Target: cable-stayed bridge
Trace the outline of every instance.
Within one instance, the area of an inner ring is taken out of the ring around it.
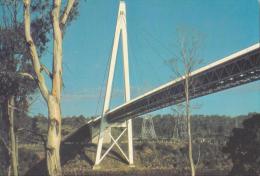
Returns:
[[[191,77],[194,81],[190,88],[191,92],[190,98],[192,99],[207,95],[238,86],[255,81],[260,80],[260,44],[258,43],[254,45],[230,55],[231,56],[226,57],[208,65],[196,70],[191,73]],[[135,98],[130,101],[119,106],[107,112],[106,117],[107,121],[112,123],[115,122],[125,121],[126,119],[135,118],[141,115],[160,109],[183,102],[184,100],[184,89],[183,85],[184,77],[181,77],[176,79],[158,87],[142,95]],[[99,123],[101,116],[100,116],[94,119],[88,122],[90,123]]]
[[[192,72],[190,78],[193,82],[190,88],[190,99],[192,99],[210,94],[234,87],[244,84],[259,80],[260,78],[260,45],[259,43],[250,47],[235,53],[199,69]],[[168,106],[177,104],[183,102],[185,98],[184,85],[184,77],[180,77],[142,95],[126,103],[107,112],[106,119],[110,122],[114,122],[123,121],[130,118],[134,118],[149,112],[164,108]]]
[[[130,165],[133,165],[133,154],[132,119],[150,112],[164,108],[169,106],[178,104],[185,101],[185,91],[184,86],[185,77],[182,76],[133,99],[131,99],[130,92],[128,57],[127,26],[126,21],[126,6],[124,2],[120,1],[116,27],[111,56],[105,96],[105,100],[102,114],[98,117],[91,120],[68,136],[62,141],[61,152],[68,156],[68,152],[72,150],[72,146],[63,145],[67,143],[75,143],[81,141],[85,141],[90,142],[88,138],[96,138],[97,146],[96,160],[94,168],[97,168],[101,162],[113,147],[116,146]],[[255,81],[260,80],[260,42],[242,50],[232,54],[224,58],[191,72],[190,77],[192,84],[190,84],[189,91],[190,99],[194,99],[245,84]],[[120,36],[122,37],[122,45],[123,55],[125,103],[110,110],[110,104],[112,88],[118,48]],[[125,154],[118,141],[126,131],[128,138],[128,154]],[[121,134],[115,138],[111,133],[111,127],[120,127],[124,129]],[[111,138],[107,141],[113,144],[103,153],[102,148],[103,143],[107,142],[105,138]],[[99,127],[99,130],[92,130],[92,127],[96,128]]]
[[[64,142],[69,141],[81,133],[81,136],[84,131],[88,133],[92,133],[91,135],[96,141],[98,143],[95,163],[94,168],[98,168],[100,163],[115,145],[130,165],[133,165],[133,152],[132,119],[150,112],[183,102],[185,101],[185,76],[180,77],[156,88],[144,94],[133,99],[130,98],[130,88],[128,58],[127,26],[126,21],[126,6],[124,2],[120,1],[116,27],[112,51],[105,95],[103,111],[100,116],[90,121],[69,136]],[[214,93],[234,87],[249,83],[255,81],[260,80],[260,44],[258,43],[228,56],[213,63],[209,64],[190,73],[189,79],[193,81],[189,86],[189,97],[192,99]],[[124,78],[125,103],[113,109],[110,109],[111,94],[113,85],[114,74],[116,63],[120,35],[122,39]],[[123,150],[118,143],[119,139],[127,132],[128,139],[128,154],[125,154]],[[111,127],[120,127],[124,129],[115,139],[111,132]],[[102,149],[103,143],[112,143],[111,145],[103,154]],[[90,130],[91,126],[95,127],[99,126],[99,130]]]
[[[191,74],[191,79],[193,79],[193,83],[190,88],[190,98],[192,99],[221,91],[255,81],[260,80],[260,43],[256,44],[217,61],[194,71]],[[156,88],[121,105],[107,112],[104,116],[108,124],[112,124],[125,121],[143,115],[147,113],[173,105],[183,102],[185,101],[184,82],[185,77],[180,77]],[[101,116],[100,116],[88,122],[84,128],[90,124],[95,126],[100,125],[101,120]],[[92,134],[93,137],[99,134],[97,130],[96,134]]]

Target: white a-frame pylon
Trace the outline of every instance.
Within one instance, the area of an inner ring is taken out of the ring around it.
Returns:
[[[120,2],[116,27],[113,45],[111,58],[110,63],[109,73],[107,82],[106,89],[104,104],[101,120],[99,135],[97,150],[95,163],[94,168],[98,168],[100,163],[113,147],[116,145],[130,165],[133,165],[133,153],[132,130],[132,120],[130,119],[119,126],[125,128],[119,136],[115,139],[111,134],[111,130],[105,130],[113,125],[107,123],[106,118],[106,114],[109,110],[114,74],[117,56],[118,47],[119,43],[120,35],[121,33],[122,42],[123,56],[124,76],[125,100],[126,102],[130,101],[130,86],[129,75],[128,52],[127,34],[126,13],[126,7],[125,2],[121,1]],[[118,141],[120,137],[127,131],[128,137],[128,157],[124,152],[120,146],[119,147]],[[106,131],[112,140],[112,144],[102,156],[102,148],[104,137]]]

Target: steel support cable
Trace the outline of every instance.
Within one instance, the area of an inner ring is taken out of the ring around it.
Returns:
[[[149,38],[153,39],[154,41],[158,43],[161,47],[161,48],[165,48],[163,49],[168,52],[168,53],[175,58],[173,59],[177,61],[177,62],[181,62],[181,61],[177,55],[168,47],[169,46],[165,44],[159,39],[160,38],[156,36],[149,31],[144,28],[142,29],[145,31],[141,31],[146,35],[149,35]],[[165,60],[165,59],[161,57],[161,60],[162,58],[163,62],[165,62],[168,60]],[[169,61],[170,60],[174,58],[172,58],[167,61]],[[181,75],[176,75],[179,76]]]
[[[163,48],[171,55],[175,55],[171,50],[170,48],[159,39],[159,37],[157,37],[150,32],[151,31],[146,30],[146,28],[139,26],[141,25],[135,25],[142,29],[141,32],[145,35],[150,35],[147,37],[154,39],[154,41],[158,43]],[[165,60],[162,56],[157,50],[155,46],[154,48],[152,45],[150,45],[160,58],[165,62]],[[150,42],[146,40],[148,43]],[[175,56],[176,58],[177,60],[177,57]]]
[[[62,64],[66,66],[66,70],[67,68],[69,72],[71,75],[72,73],[67,64],[63,61],[63,63]],[[53,55],[53,52],[48,50],[50,49],[48,48],[46,48],[45,52],[50,54]],[[65,87],[64,80],[62,80],[63,87]],[[47,69],[48,71],[48,69],[45,65],[41,63],[41,65],[44,65]],[[41,57],[40,60],[41,62],[42,58],[43,58],[45,57]],[[52,74],[51,70],[50,73]],[[41,56],[42,56],[42,55],[41,54]],[[74,79],[73,80],[74,82]]]
[[[128,43],[129,41],[128,45],[129,49],[129,54],[130,52],[132,56],[133,54],[133,58],[131,63],[130,61],[130,65],[132,65],[132,68],[136,68],[137,72],[139,72],[139,70],[141,74],[141,70],[139,67],[139,60],[138,60],[133,48],[131,47],[135,45],[132,44],[132,40],[131,42],[130,38],[128,38]],[[138,75],[140,74],[136,74],[136,75],[140,76],[141,81],[144,82],[143,76],[142,74]],[[138,62],[136,65],[134,61]],[[135,73],[135,71],[133,72]]]
[[[151,63],[148,59],[148,63],[150,66],[154,71],[156,78],[157,81],[160,82],[161,82],[159,78],[159,75],[156,68],[153,67],[153,63],[152,65]],[[157,52],[156,48],[155,48],[151,45],[147,39],[145,39],[145,40],[147,44],[148,45],[149,45],[153,52],[154,51],[157,55],[158,56],[162,58],[161,54]],[[149,106],[147,103],[147,108]]]
[[[139,75],[134,78],[139,78],[140,76],[140,79],[143,85],[144,82],[145,86],[147,86],[148,85],[143,76],[143,73],[141,68],[139,67],[141,64],[138,59],[138,58],[135,53],[133,48],[131,47],[134,46],[130,37],[128,39],[129,44],[128,42],[129,49],[131,54],[133,54],[134,60],[133,58],[133,62],[130,62],[130,65],[133,64],[133,67],[131,68],[136,68],[137,74],[135,75]],[[123,21],[127,27],[127,25],[124,17],[123,20]],[[138,41],[136,37],[135,38],[136,40],[135,40],[137,44],[137,41]],[[136,65],[134,61],[138,62],[137,63]],[[138,74],[139,73],[141,74]]]
[[[132,67],[132,68],[136,68],[137,73],[135,72],[133,72],[137,74],[135,75],[139,75],[134,78],[137,79],[137,83],[139,82],[137,78],[140,78],[141,82],[141,83],[137,85],[142,85],[142,83],[146,84],[144,85],[147,86],[147,81],[145,81],[145,79],[143,77],[143,73],[141,68],[139,67],[140,63],[135,53],[134,51],[133,53],[132,45],[133,47],[131,40],[127,40],[129,41],[129,49],[132,54],[133,54],[133,58],[132,62],[129,63],[134,65]],[[136,65],[135,63],[136,60]]]
[[[76,83],[77,83],[77,79],[78,80],[76,76],[73,76],[73,74],[68,64],[63,60],[62,65],[62,67],[66,69],[68,72],[68,73],[74,78],[69,80],[71,80]],[[46,50],[47,54],[48,53],[52,55],[53,55],[53,52],[51,51],[49,51],[48,47]],[[65,82],[62,76],[62,80],[63,88],[65,88]]]
[[[100,103],[103,90],[103,84],[105,81],[106,74],[108,69],[108,66],[110,59],[108,59],[106,64],[106,68],[105,70],[103,79],[101,83],[101,89],[99,91],[98,101],[95,113],[96,116],[97,114],[97,112],[99,108]],[[63,64],[70,74],[71,75],[72,75],[74,79],[72,80],[75,81],[75,77],[74,77],[72,72],[69,66],[66,62],[63,62]],[[49,54],[53,54],[54,53],[48,50],[46,50]],[[112,44],[111,47],[110,52],[112,48]],[[81,93],[81,95],[83,94],[85,93]]]
[[[141,26],[141,25],[136,23],[135,26],[139,27],[141,29],[141,33],[142,31],[146,36],[147,34],[151,37],[150,38],[154,39],[154,41],[155,41],[161,45],[170,55],[174,54],[168,46],[160,40],[158,36],[155,36],[151,31],[146,29],[146,28]]]
[[[153,51],[158,57],[163,58],[161,54],[158,52],[157,51],[156,47],[153,47],[147,39],[142,40],[145,41],[147,47],[151,49],[151,51]],[[155,75],[155,79],[159,82],[160,82],[160,80],[158,76],[159,74],[157,71],[156,67],[154,67],[154,65],[149,61],[151,60],[147,59],[147,62],[151,68],[152,68],[155,73],[156,77]],[[139,39],[143,39],[139,36],[138,35]]]
[[[157,51],[156,47],[155,47],[152,45],[151,44],[148,40],[149,39],[144,38],[143,42],[144,40],[145,42],[149,49],[150,48],[152,52],[153,50],[153,54],[154,53],[160,58],[163,60],[163,56]],[[159,72],[158,74],[157,70],[150,61],[148,58],[147,62],[152,69],[156,76],[156,80],[160,82],[161,82],[161,79],[159,77]],[[139,35],[138,34],[139,39],[141,39]]]
[[[159,37],[155,36],[152,32],[149,31],[144,28],[142,29],[145,31],[141,31],[144,33],[149,35],[150,37],[151,38],[155,40],[153,41],[156,41],[159,45],[160,43],[160,47],[161,45],[163,49],[164,48],[170,55],[173,55],[174,54],[169,47],[160,40]]]
[[[98,101],[95,113],[95,117],[97,115],[98,111],[101,101],[103,89],[103,85],[105,84],[106,78],[106,74],[108,77],[109,65],[111,61],[111,57],[109,56],[108,58],[110,59],[107,59],[105,71],[103,75],[103,79],[101,83],[101,86],[99,92]],[[114,40],[114,38],[112,43],[109,51],[112,51]]]
[[[75,78],[73,75],[73,74],[69,66],[66,62],[63,61],[63,64],[70,74],[70,76],[71,74],[73,78]],[[73,79],[73,80],[74,80],[75,79]]]

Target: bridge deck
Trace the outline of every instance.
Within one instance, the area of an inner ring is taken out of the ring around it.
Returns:
[[[192,72],[190,77],[192,81],[190,88],[190,98],[192,99],[223,90],[244,84],[255,81],[260,79],[260,44],[258,43],[254,45],[208,65]],[[147,93],[132,100],[127,103],[123,104],[108,112],[106,116],[108,122],[118,122],[123,121],[127,119],[134,118],[144,114],[150,112],[172,105],[180,103],[184,101],[184,76],[177,79],[167,83]],[[100,117],[94,121],[99,121]]]

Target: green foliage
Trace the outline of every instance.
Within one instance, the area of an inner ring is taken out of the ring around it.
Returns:
[[[29,51],[25,41],[24,33],[23,14],[23,0],[0,0],[0,6],[1,10],[0,15],[0,100],[11,95],[17,96],[16,97],[17,104],[23,104],[22,109],[28,108],[28,104],[25,103],[28,101],[28,95],[34,93],[37,87],[36,80],[32,80],[25,76],[21,76],[21,73],[27,73],[33,76],[35,76],[32,65],[31,64]],[[50,14],[53,4],[48,0],[33,0],[31,4],[31,34],[40,57],[46,52],[49,45],[50,38],[52,37],[51,32],[52,26]],[[78,14],[78,9],[79,1],[76,1],[71,13],[67,24],[69,24],[75,19]]]
[[[5,97],[9,95],[13,95],[23,97],[35,90],[36,86],[35,82],[31,80],[26,77],[19,75],[19,73],[28,73],[34,76],[33,70],[31,66],[29,52],[26,45],[24,37],[24,28],[22,14],[23,6],[23,2],[17,0],[11,1],[1,0],[0,6],[3,11],[0,15],[0,79],[0,95]],[[41,6],[46,6],[48,0],[35,0],[32,6],[32,16],[35,16],[32,20],[32,28],[31,32],[36,45],[39,49],[40,56],[46,50],[49,39],[48,33],[50,32],[49,15],[49,9],[47,8],[42,11],[38,11]]]
[[[24,129],[18,133],[22,138],[23,142],[27,143],[31,141],[38,141],[40,137],[42,139],[44,138],[38,134],[42,133],[46,136],[46,130],[42,130],[37,120],[42,120],[37,118],[33,123],[26,118],[26,112],[30,105],[28,101],[32,100],[32,95],[36,92],[37,84],[37,80],[32,65],[30,52],[26,43],[24,35],[23,2],[22,0],[0,0],[0,76],[0,124],[3,124],[2,130],[0,134],[3,138],[8,139],[8,122],[7,118],[8,100],[11,95],[15,97],[14,111],[15,113],[15,132],[20,128]],[[30,12],[31,12],[31,34],[37,49],[38,54],[40,58],[46,51],[49,45],[50,38],[52,37],[52,26],[50,13],[53,7],[53,3],[48,0],[32,0]],[[70,16],[68,24],[72,22],[78,14],[78,8],[79,2],[77,1],[74,6],[73,11]],[[30,137],[33,132],[39,135]],[[25,120],[29,123],[24,126]],[[31,128],[31,124],[34,124],[33,129]],[[6,140],[7,144],[10,141]],[[64,6],[62,10],[64,12]],[[16,122],[21,122],[21,124]]]

